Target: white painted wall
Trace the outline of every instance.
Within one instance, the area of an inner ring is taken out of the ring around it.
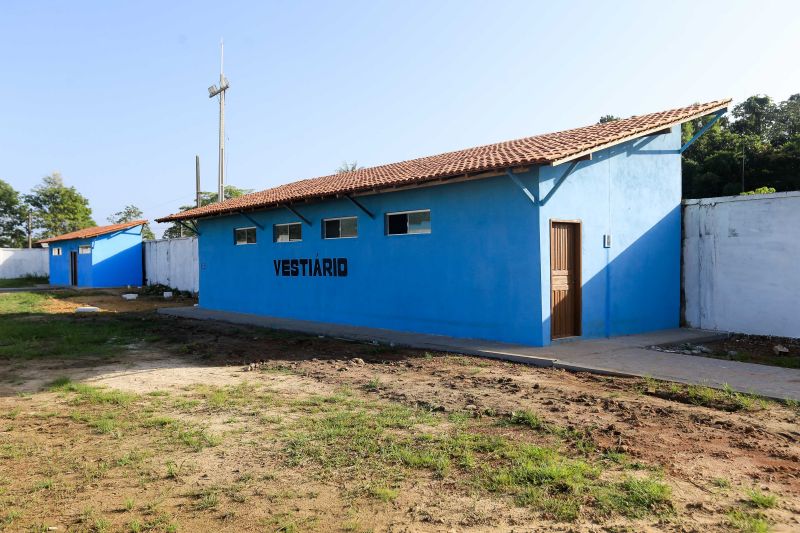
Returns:
[[[49,276],[49,250],[45,248],[17,249],[18,248],[0,248],[0,279],[10,279],[22,277],[28,275],[42,276],[46,277]]]
[[[199,267],[197,238],[184,238],[144,241],[144,248],[145,276],[148,285],[162,284],[179,290],[195,292],[199,292]]]
[[[800,338],[800,191],[772,194],[688,200],[684,202],[683,277],[686,322],[689,326],[714,330]]]

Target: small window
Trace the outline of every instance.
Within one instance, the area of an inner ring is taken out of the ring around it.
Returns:
[[[256,244],[256,227],[249,227],[247,228],[234,228],[234,241],[235,245]]]
[[[298,223],[278,224],[274,225],[273,230],[273,238],[274,242],[287,242],[302,241],[302,227],[301,223],[297,222]]]
[[[430,216],[430,210],[421,210],[417,211],[412,211],[386,214],[386,231],[387,235],[417,234],[427,234],[431,233]]]
[[[357,217],[343,217],[345,218],[327,219],[323,221],[323,228],[324,232],[323,236],[325,239],[354,238],[358,236],[358,232]]]
[[[79,254],[91,254],[91,246],[89,245],[80,245],[79,248]]]
[[[55,256],[61,256],[62,254],[62,249],[59,247],[57,247],[52,249],[52,255]]]

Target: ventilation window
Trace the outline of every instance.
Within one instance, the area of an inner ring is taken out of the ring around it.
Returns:
[[[301,223],[297,222],[298,223],[280,224],[273,225],[273,239],[275,243],[284,242],[294,242],[302,240],[302,227]]]
[[[80,245],[79,248],[79,254],[91,254],[91,246],[89,245]]]
[[[62,254],[62,248],[58,247],[52,249],[52,255],[55,256],[61,256]]]
[[[235,245],[256,244],[256,227],[249,227],[247,228],[238,228],[234,229],[234,241]]]
[[[328,239],[350,238],[354,238],[358,236],[358,232],[357,217],[342,217],[344,218],[328,219],[323,220],[323,227],[324,231],[323,238]]]
[[[387,235],[420,234],[427,234],[431,233],[430,215],[430,210],[420,210],[414,211],[391,213],[386,214],[386,231]]]

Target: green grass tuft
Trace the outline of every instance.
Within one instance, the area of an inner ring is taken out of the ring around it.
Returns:
[[[770,529],[767,521],[762,515],[749,513],[740,509],[733,509],[727,513],[728,519],[728,523],[736,530],[742,533],[768,533]]]
[[[73,382],[67,378],[59,378],[50,383],[48,388],[52,392],[57,392],[76,393],[78,402],[97,404],[109,404],[121,406],[127,406],[137,399],[137,395],[130,393],[117,390],[98,387]]]
[[[777,504],[777,497],[774,495],[764,493],[756,489],[747,491],[748,503],[755,508],[765,509],[774,508]]]

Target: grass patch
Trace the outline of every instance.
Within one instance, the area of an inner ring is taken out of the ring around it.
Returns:
[[[733,509],[727,513],[728,522],[731,527],[740,532],[745,533],[768,533],[770,529],[769,524],[763,515],[759,513],[751,513],[738,509]]]
[[[764,509],[774,508],[777,504],[777,497],[774,495],[764,493],[756,489],[747,491],[747,500],[748,504],[755,508]]]
[[[731,483],[728,479],[719,477],[712,479],[711,484],[716,487],[722,489],[727,489],[731,488]]]
[[[508,421],[510,424],[524,426],[531,429],[538,430],[545,430],[547,427],[544,421],[535,413],[525,410],[520,411],[513,411]]]
[[[32,287],[36,285],[45,285],[49,283],[49,278],[46,276],[39,276],[28,275],[18,278],[4,279],[0,279],[0,288],[19,288]]]
[[[0,339],[4,339],[0,347],[0,359],[19,359],[23,360],[52,357],[64,358],[83,357],[109,357],[126,350],[128,345],[152,338],[142,335],[149,329],[142,319],[137,319],[130,315],[123,315],[110,317],[69,315],[63,316],[28,314],[7,315],[0,323]],[[9,295],[3,293],[0,297],[0,315],[4,312],[2,307]],[[29,311],[16,311],[22,313],[39,313],[37,308]],[[25,293],[30,296],[41,297],[37,294]],[[39,303],[32,301],[31,306]],[[47,319],[38,320],[40,316]],[[9,296],[20,296],[15,293]]]
[[[68,378],[58,378],[49,384],[48,388],[52,392],[73,393],[77,394],[76,401],[80,403],[101,404],[108,404],[120,406],[127,406],[137,399],[137,395],[131,393],[73,382]]]
[[[376,487],[371,487],[369,491],[371,496],[382,501],[387,502],[391,502],[395,500],[399,494],[398,490],[386,487],[380,486],[374,486]]]
[[[195,509],[200,511],[216,509],[219,504],[219,496],[217,491],[213,489],[206,489],[195,494],[196,501],[194,505]]]
[[[22,514],[19,510],[9,509],[0,519],[0,527],[4,528],[10,526],[17,520],[21,518]]]
[[[332,401],[318,398],[310,402],[324,407],[313,416],[302,417],[286,435],[287,441],[286,453],[290,464],[315,463],[322,478],[347,470],[367,478],[372,496],[387,501],[394,499],[396,492],[385,488],[385,479],[403,479],[405,469],[424,470],[458,485],[509,496],[516,502],[557,520],[572,521],[585,512],[633,517],[663,514],[672,510],[670,486],[651,478],[612,481],[601,478],[603,463],[568,457],[554,447],[545,447],[514,441],[507,437],[482,433],[458,424],[447,430],[431,433],[430,427],[438,425],[437,417],[428,412],[381,404],[366,406],[350,400]],[[531,412],[520,412],[509,418],[508,424],[546,430],[548,434],[566,434],[570,431],[551,428]]]
[[[53,480],[49,478],[40,481],[35,484],[32,489],[33,492],[52,489],[54,484]]]
[[[727,411],[755,411],[767,408],[770,402],[756,395],[741,393],[734,390],[726,383],[721,389],[717,389],[701,385],[687,385],[650,379],[646,378],[642,393],[678,402],[701,406]]]
[[[146,340],[157,340],[162,337],[159,333],[165,326],[158,318],[141,313],[102,313],[78,315],[73,313],[47,314],[48,302],[55,299],[72,297],[79,293],[18,292],[0,294],[0,314],[3,318],[0,322],[0,359],[26,359],[50,357],[107,357],[125,350],[128,345]],[[80,292],[81,297],[92,296],[87,292]],[[162,338],[171,339],[170,333],[165,333]]]
[[[46,301],[52,297],[48,293],[32,292],[17,292],[13,293],[6,293],[0,294],[0,314],[11,315],[11,314],[34,313],[44,312]]]
[[[640,518],[650,514],[661,515],[672,511],[671,496],[671,488],[667,485],[660,481],[648,478],[639,479],[629,478],[623,481],[595,491],[595,495],[602,509],[614,512],[630,518]]]

